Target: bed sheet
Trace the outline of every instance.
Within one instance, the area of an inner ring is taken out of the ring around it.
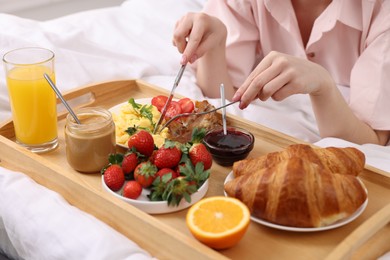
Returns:
[[[27,20],[7,15],[0,15],[0,27],[4,33],[0,34],[1,54],[8,50],[25,46],[42,46],[52,49],[56,54],[56,73],[57,85],[63,92],[82,85],[103,81],[134,78],[140,78],[165,88],[170,89],[179,67],[180,55],[172,44],[171,38],[175,22],[188,11],[200,11],[204,1],[196,1],[184,0],[179,3],[173,0],[151,1],[129,0],[119,7],[102,9],[79,13],[53,20],[42,22]],[[307,141],[312,142],[319,139],[313,114],[310,108],[308,97],[303,95],[293,97],[276,105],[272,100],[265,102],[256,102],[243,112],[236,107],[230,107],[228,112],[244,117]],[[204,98],[195,83],[193,72],[188,67],[176,92],[199,100]],[[4,75],[0,74],[1,93],[0,97],[1,107],[0,121],[11,116],[6,91]]]
[[[94,217],[72,206],[60,195],[36,183],[24,174],[8,170],[0,167],[0,251],[13,259],[115,259],[131,259],[142,260],[153,259],[151,255],[136,244]]]
[[[170,89],[179,67],[180,55],[172,44],[172,34],[175,23],[181,16],[190,11],[196,12],[201,10],[205,0],[184,0],[180,1],[170,0],[155,1],[147,0],[127,0],[121,6],[101,9],[78,13],[52,20],[40,22],[24,19],[0,13],[0,41],[1,45],[0,55],[11,49],[27,46],[42,46],[52,49],[56,54],[56,74],[57,84],[61,91],[66,91],[82,85],[104,81],[137,78],[145,80],[163,88]],[[314,143],[321,140],[318,131],[308,95],[296,95],[281,102],[270,100],[266,102],[257,101],[252,103],[247,109],[241,110],[236,106],[228,107],[228,112],[256,122],[308,142]],[[193,71],[188,67],[177,90],[177,93],[197,99],[205,98],[196,85]],[[11,116],[5,84],[4,71],[0,73],[0,121],[7,119]],[[340,90],[348,96],[347,88],[340,86]],[[207,99],[214,104],[220,100]]]
[[[0,26],[4,33],[0,33],[0,40],[1,44],[0,53],[13,48],[34,45],[43,46],[53,49],[56,54],[56,70],[58,86],[63,92],[82,85],[105,81],[122,79],[139,78],[161,87],[169,90],[179,68],[180,55],[172,44],[171,37],[176,21],[187,12],[196,12],[201,10],[205,0],[164,0],[160,1],[146,0],[127,0],[120,6],[83,12],[44,22],[37,22],[7,15],[0,15]],[[322,144],[318,131],[308,95],[296,95],[281,102],[270,100],[266,102],[256,101],[245,110],[241,110],[236,106],[228,107],[227,112],[236,115],[298,138],[305,141],[317,144]],[[359,146],[365,153],[369,163],[376,167],[390,172],[390,144],[385,148],[374,145]],[[205,98],[197,86],[193,71],[189,67],[185,72],[178,88],[177,93],[197,99]],[[0,121],[11,116],[5,87],[4,76],[0,74]],[[326,144],[336,146],[346,143],[341,139],[331,138],[326,140]],[[348,96],[348,87],[338,86],[344,96]],[[219,104],[219,100],[206,98],[213,104]],[[378,153],[381,153],[380,159],[376,158]]]
[[[8,51],[19,47],[34,46],[46,47],[54,51],[56,55],[56,75],[57,85],[61,91],[65,92],[83,85],[106,81],[125,79],[142,79],[157,86],[170,90],[173,82],[180,67],[180,55],[172,44],[172,34],[176,21],[187,12],[196,12],[201,10],[205,0],[127,0],[121,6],[92,10],[73,14],[48,21],[40,22],[0,13],[0,56]],[[335,138],[320,138],[313,113],[307,95],[297,95],[280,102],[270,100],[266,102],[256,101],[245,110],[241,110],[236,106],[227,107],[227,112],[236,115],[298,138],[302,140],[322,146],[354,146],[360,149],[365,153],[368,164],[385,171],[390,172],[390,146],[385,147],[374,145],[357,145]],[[176,93],[196,99],[206,99],[214,105],[219,105],[220,99],[212,99],[204,97],[196,84],[194,74],[188,66],[177,89]],[[10,107],[5,82],[4,70],[0,70],[0,122],[11,117]],[[348,90],[340,86],[340,90],[348,96]],[[5,179],[0,178],[0,183]]]

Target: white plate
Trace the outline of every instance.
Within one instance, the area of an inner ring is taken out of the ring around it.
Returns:
[[[114,196],[126,202],[147,213],[152,214],[160,214],[174,212],[182,210],[189,207],[193,204],[198,201],[204,197],[208,189],[209,180],[206,180],[204,184],[198,189],[198,191],[191,195],[191,202],[189,203],[183,199],[178,206],[168,206],[167,201],[150,201],[147,196],[150,192],[149,190],[143,189],[141,196],[136,200],[123,197],[122,195],[122,189],[116,192],[115,192],[108,188],[104,181],[104,175],[102,175],[102,185],[105,190]]]
[[[113,114],[119,115],[120,114],[120,110],[122,106],[128,103],[129,102],[124,102],[107,109]],[[136,103],[144,105],[145,104],[151,104],[151,102],[152,98],[141,98],[143,99],[139,99],[135,100]],[[123,144],[117,143],[116,143],[117,145],[126,149],[128,148],[128,146]]]
[[[356,210],[354,214],[353,214],[347,218],[338,221],[330,225],[322,227],[314,228],[307,228],[295,227],[280,225],[266,221],[256,217],[252,216],[251,215],[251,220],[258,223],[272,228],[289,231],[302,232],[312,232],[323,231],[337,228],[345,225],[351,222],[361,215],[365,209],[368,203],[368,196],[367,198],[363,204]],[[233,179],[234,179],[233,171],[231,171],[225,179],[224,184],[229,181]],[[363,186],[367,194],[367,190],[362,182],[361,182]],[[225,191],[224,192],[225,196],[228,196]]]

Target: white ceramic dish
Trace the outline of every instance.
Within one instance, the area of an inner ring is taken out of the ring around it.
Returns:
[[[368,203],[368,196],[366,200],[362,205],[361,205],[359,209],[355,211],[355,213],[350,216],[349,217],[336,222],[330,225],[322,227],[314,228],[307,228],[295,227],[279,225],[274,223],[269,222],[253,216],[251,216],[251,220],[262,225],[281,230],[291,231],[298,232],[315,232],[328,230],[337,228],[345,225],[351,222],[361,215],[365,209]],[[231,171],[225,179],[224,183],[228,182],[234,178],[233,171]],[[363,186],[367,194],[367,190],[362,182],[361,182]],[[225,191],[223,195],[228,196]]]
[[[122,189],[116,192],[115,192],[108,188],[104,181],[104,177],[102,174],[102,185],[104,189],[109,193],[118,198],[126,202],[147,213],[152,214],[158,214],[169,213],[179,211],[189,207],[196,202],[203,198],[208,190],[209,180],[208,180],[200,187],[198,191],[191,195],[191,202],[189,203],[183,199],[178,206],[168,206],[167,201],[150,201],[147,196],[150,192],[149,190],[143,189],[141,196],[135,200],[123,197],[122,195]]]

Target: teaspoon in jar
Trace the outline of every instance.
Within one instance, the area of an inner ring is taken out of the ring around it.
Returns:
[[[81,124],[81,123],[76,115],[66,101],[63,97],[62,95],[51,79],[48,74],[44,73],[44,76],[45,78],[48,82],[51,87],[55,92],[62,102],[66,108],[72,116],[76,122],[77,124]]]

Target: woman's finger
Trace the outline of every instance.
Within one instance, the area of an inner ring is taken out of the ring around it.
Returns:
[[[240,108],[243,109],[249,105],[251,101],[257,98],[265,85],[277,76],[280,72],[276,66],[272,66],[272,60],[264,58],[252,72],[245,81],[242,85],[237,91],[234,98],[240,97]]]
[[[173,37],[172,41],[174,46],[176,46],[179,52],[182,53],[185,51],[187,45],[187,41],[186,40],[189,36],[191,32],[193,24],[192,18],[193,14],[189,13],[181,18],[176,24],[173,35]]]

